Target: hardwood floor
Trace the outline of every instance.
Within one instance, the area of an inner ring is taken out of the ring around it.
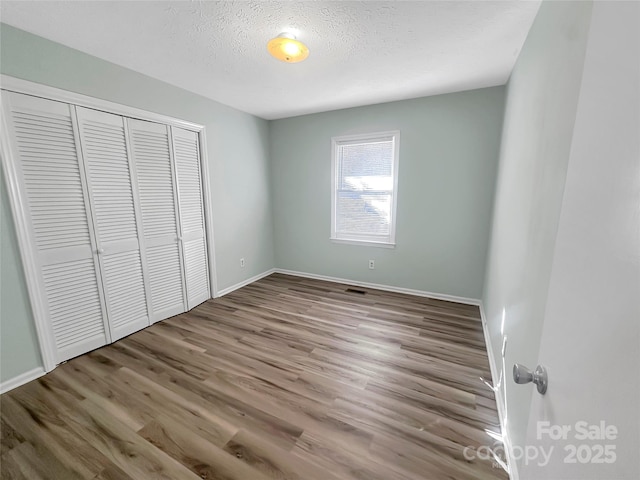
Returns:
[[[490,460],[465,459],[464,447],[494,446],[494,440],[486,431],[500,432],[493,393],[478,377],[490,378],[478,307],[353,287],[366,293],[352,292],[344,285],[275,274],[221,298],[207,302],[188,313],[163,321],[113,344],[67,362],[45,376],[1,396],[1,479],[115,479],[326,480],[377,480],[506,479],[508,475]]]

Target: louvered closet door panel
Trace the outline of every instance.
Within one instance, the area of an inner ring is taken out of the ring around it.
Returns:
[[[76,106],[83,155],[85,162],[93,213],[108,316],[113,341],[130,334],[149,325],[146,291],[142,255],[139,239],[139,228],[131,176],[127,141],[123,117]]]
[[[177,172],[178,196],[184,253],[188,303],[189,310],[211,297],[209,283],[207,250],[206,245],[202,184],[198,138],[197,133],[179,128],[172,127],[175,163]]]
[[[28,212],[31,244],[39,271],[39,288],[43,296],[51,332],[56,344],[57,362],[61,362],[106,344],[110,338],[105,323],[104,301],[100,285],[96,248],[90,224],[90,211],[87,205],[86,179],[78,154],[77,141],[71,107],[66,104],[3,91],[2,96],[4,111],[10,133],[13,156],[19,179],[20,195]]]
[[[174,172],[170,144],[169,127],[157,123],[128,119],[129,136],[136,175],[142,216],[143,236],[146,251],[147,267],[151,298],[151,310],[150,314],[152,322],[159,321],[186,311],[186,304],[181,247],[179,240],[179,234]]]

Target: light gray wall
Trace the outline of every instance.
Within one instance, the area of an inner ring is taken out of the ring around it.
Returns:
[[[598,480],[603,479],[635,480],[640,478],[640,379],[637,369],[640,362],[640,2],[594,2],[593,10],[555,251],[538,361],[548,368],[550,379],[549,390],[545,396],[534,395],[529,422],[527,445],[555,448],[548,465],[542,466],[533,460],[522,468],[520,479]],[[600,464],[565,462],[565,446],[595,445],[611,445],[616,462]],[[601,421],[618,429],[617,438],[588,442],[576,438],[575,424],[579,421],[598,426]],[[553,425],[568,425],[572,427],[565,441],[553,441],[547,434],[538,439],[537,421],[546,421]]]
[[[206,127],[215,236],[218,288],[223,289],[274,267],[274,257],[268,163],[268,122],[162,82],[6,25],[0,27],[1,55],[0,71],[4,74],[202,124]],[[2,343],[0,382],[10,378],[39,362],[33,343],[32,317],[25,302],[24,280],[19,268],[6,268],[2,266],[2,316],[0,320]],[[19,263],[19,253],[13,240],[15,233],[12,221],[5,221],[1,236],[3,257]],[[6,198],[2,198],[3,223],[6,211]],[[247,267],[240,269],[239,260],[243,256]],[[14,357],[15,350],[23,349],[22,357]],[[3,348],[14,343],[16,348]],[[23,365],[17,366],[19,358]]]
[[[506,365],[506,376],[500,398],[506,393],[508,432],[514,445],[523,446],[531,400],[532,389],[515,385],[511,378],[511,366],[517,362],[533,368],[537,363],[551,269],[564,189],[592,6],[592,2],[543,2],[524,45],[508,84],[493,222],[483,300],[496,365]],[[504,334],[508,337],[504,363],[501,355],[502,338],[501,329],[504,310]]]
[[[271,122],[270,149],[276,256],[276,266],[285,269],[465,297],[481,298],[503,113],[504,87],[484,89],[295,117]],[[331,136],[398,129],[401,133],[400,146],[396,242],[396,249],[338,244],[330,242],[331,194]],[[376,270],[368,270],[368,259],[376,260]]]

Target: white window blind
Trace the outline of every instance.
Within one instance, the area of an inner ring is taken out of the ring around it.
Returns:
[[[395,211],[397,187],[398,153],[399,131],[344,137],[336,137],[332,139],[333,151],[332,220],[331,239],[357,243],[372,243],[392,246],[395,242]]]

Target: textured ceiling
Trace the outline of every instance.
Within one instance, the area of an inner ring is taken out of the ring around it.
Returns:
[[[267,119],[281,118],[309,113],[505,84],[539,7],[540,1],[423,1],[401,2],[362,1],[354,2],[315,1],[297,2],[253,1],[20,1],[1,0],[0,8],[2,22],[44,37]],[[284,31],[294,32],[310,49],[310,58],[299,64],[286,64],[271,58],[266,51],[266,41]]]

